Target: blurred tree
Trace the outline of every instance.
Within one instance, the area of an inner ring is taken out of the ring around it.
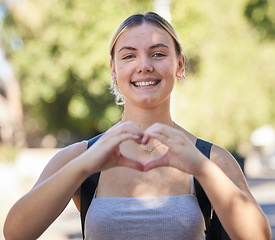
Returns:
[[[275,46],[272,41],[259,42],[255,32],[248,23],[244,14],[246,1],[208,1],[200,0],[193,2],[174,0],[172,8],[172,22],[177,30],[182,42],[185,54],[189,60],[189,69],[187,73],[187,82],[176,89],[175,94],[175,100],[177,104],[176,120],[193,133],[203,138],[207,139],[232,150],[238,144],[249,140],[250,134],[255,128],[268,123],[274,126],[275,112],[274,58]]]
[[[275,39],[275,2],[271,0],[249,0],[245,8],[245,15],[248,20],[256,30],[260,39],[262,40],[265,39]]]
[[[104,0],[100,1],[80,0],[73,0],[59,1],[49,0],[47,1],[22,1],[10,9],[10,14],[5,20],[5,30],[15,32],[10,40],[22,39],[24,45],[19,49],[9,48],[9,54],[22,88],[22,96],[25,112],[25,127],[27,131],[28,141],[31,146],[39,145],[41,141],[41,136],[51,133],[55,135],[60,146],[79,139],[88,138],[95,134],[106,130],[120,118],[120,109],[115,106],[109,87],[111,81],[109,67],[109,42],[115,29],[122,20],[130,14],[138,12],[143,12],[151,7],[151,1],[125,0],[112,1]]]
[[[105,130],[119,119],[120,111],[114,104],[108,88],[110,81],[108,46],[113,32],[119,23],[126,17],[133,13],[150,11],[153,1],[125,0],[111,1],[106,0],[98,1],[78,0],[57,1],[50,0],[46,1],[29,1],[27,6],[13,9],[11,17],[6,19],[6,23],[13,32],[13,48],[18,51],[10,51],[10,56],[23,90],[22,95],[25,111],[25,125],[32,141],[36,139],[35,133],[40,132],[40,136],[47,133],[53,133],[60,140],[69,138],[69,133],[76,139],[88,138],[94,134]],[[268,41],[259,41],[245,14],[247,1],[189,1],[173,0],[171,8],[172,23],[179,35],[186,55],[189,61],[189,67],[187,72],[188,82],[177,87],[173,98],[176,103],[175,120],[194,134],[230,149],[240,142],[248,140],[251,132],[256,128],[267,123],[274,124],[275,112],[274,58],[275,46],[270,37]],[[271,6],[275,6],[268,2],[268,16],[274,23]],[[23,38],[23,48],[19,38]]]

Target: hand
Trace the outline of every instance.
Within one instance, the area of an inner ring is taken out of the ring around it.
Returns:
[[[205,162],[206,158],[196,147],[188,137],[181,131],[164,124],[156,123],[151,126],[145,130],[142,140],[142,144],[147,144],[150,138],[157,139],[168,147],[168,152],[164,155],[148,161],[144,166],[144,171],[148,171],[155,168],[163,166],[169,166],[174,167],[182,171],[195,175],[199,172]]]
[[[134,123],[129,121],[124,123],[118,124],[111,128],[90,147],[85,153],[87,161],[85,164],[85,171],[92,173],[101,171],[112,167],[121,166],[129,167],[143,172],[144,167],[143,164],[136,160],[128,157],[123,156],[120,151],[119,146],[122,142],[128,140],[132,140],[139,144],[140,144],[143,135],[143,131]]]

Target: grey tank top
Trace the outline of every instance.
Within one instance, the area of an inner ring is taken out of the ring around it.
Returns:
[[[144,239],[153,240],[205,240],[205,224],[203,216],[199,206],[197,198],[194,194],[193,176],[190,175],[191,194],[184,195],[153,197],[131,198],[123,197],[101,198],[94,198],[87,212],[85,223],[85,240],[140,240]]]

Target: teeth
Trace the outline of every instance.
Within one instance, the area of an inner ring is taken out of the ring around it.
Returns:
[[[144,82],[135,82],[135,85],[139,87],[147,86],[151,86],[156,85],[157,81],[148,81]]]

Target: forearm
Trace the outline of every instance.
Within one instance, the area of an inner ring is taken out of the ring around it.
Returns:
[[[7,217],[4,229],[4,232],[7,240],[20,239],[20,240],[27,239],[35,239],[41,235],[60,214],[66,206],[75,192],[86,178],[86,174],[84,174],[79,163],[76,160],[69,163],[53,175],[35,187],[27,194],[17,202],[11,210]]]
[[[206,161],[202,169],[203,169],[196,177],[205,191],[221,222],[231,239],[258,239],[256,240],[265,239],[271,239],[269,225],[266,218],[257,204],[240,190],[227,176],[219,167],[210,161]]]

